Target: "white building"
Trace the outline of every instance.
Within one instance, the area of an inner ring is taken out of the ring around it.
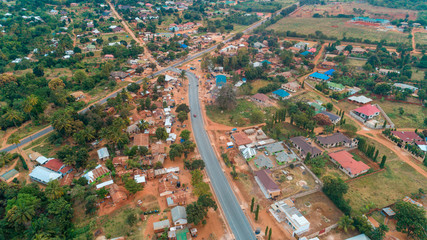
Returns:
[[[59,173],[55,172],[51,170],[41,166],[38,166],[33,169],[33,170],[29,175],[32,180],[35,181],[45,184],[49,183],[51,181],[56,180],[62,178],[62,175]]]
[[[292,202],[289,198],[285,200],[279,201],[272,204],[270,211],[279,223],[283,221],[287,223],[292,230],[292,236],[299,235],[308,231],[310,227],[310,222],[294,207]]]

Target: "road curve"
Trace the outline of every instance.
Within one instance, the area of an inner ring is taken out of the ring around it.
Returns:
[[[206,165],[206,169],[215,193],[229,225],[234,235],[235,239],[240,240],[249,240],[256,239],[254,233],[233,192],[226,178],[213,149],[208,136],[205,130],[202,111],[200,105],[198,93],[198,79],[192,72],[187,72],[186,74],[189,80],[189,103],[191,111],[191,118],[193,132],[198,149]],[[197,117],[193,117],[195,113]]]

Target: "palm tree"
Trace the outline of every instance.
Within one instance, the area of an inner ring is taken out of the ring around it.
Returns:
[[[16,146],[17,149],[20,154],[22,155],[21,151],[18,145],[20,144],[20,137],[17,135],[13,134],[9,137],[8,141]]]
[[[137,124],[138,128],[142,131],[145,131],[147,128],[148,130],[149,124],[147,121],[141,120],[140,123]]]
[[[35,235],[33,239],[34,240],[46,240],[51,239],[44,233],[39,233]]]
[[[36,212],[35,213],[35,208],[31,206],[29,207],[24,204],[19,204],[15,205],[7,212],[6,217],[9,222],[14,223],[18,225],[20,225],[28,223],[32,219]]]
[[[356,229],[355,228],[353,225],[353,219],[347,215],[344,215],[339,219],[338,226],[339,229],[342,229],[347,233],[349,229],[352,230]]]
[[[48,198],[52,200],[60,198],[62,195],[63,197],[64,192],[63,188],[60,185],[58,180],[55,180],[48,183],[45,190],[45,194]]]
[[[186,76],[186,74],[185,70],[182,70],[180,73],[179,78],[180,76],[181,80],[184,80]]]
[[[22,113],[18,111],[11,108],[9,109],[8,109],[4,117],[5,117],[6,120],[11,121],[13,122],[16,128],[18,128],[18,127],[16,123],[18,120],[19,122],[23,120],[23,118]]]
[[[39,100],[38,97],[32,94],[29,96],[28,96],[24,102],[24,104],[23,108],[25,113],[29,114],[30,118],[32,118],[31,113],[31,112],[34,108],[34,106],[38,104]]]

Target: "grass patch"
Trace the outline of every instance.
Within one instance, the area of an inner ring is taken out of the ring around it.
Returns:
[[[131,214],[135,214],[139,222],[139,215],[143,212],[138,209],[134,209],[127,206],[112,214],[104,216],[100,221],[103,228],[105,234],[107,238],[112,238],[122,236],[130,236],[134,233],[138,231],[137,228],[137,223],[132,226],[127,223],[126,218]]]
[[[29,144],[23,148],[23,150],[27,150],[32,148],[36,146],[41,144],[42,143],[46,140],[47,140],[50,134],[46,135],[33,141]]]
[[[372,213],[371,216],[373,218],[379,223],[384,223],[385,221],[385,217],[378,211],[376,211]]]
[[[351,58],[347,59],[347,65],[357,67],[361,67],[365,65],[366,61],[366,60],[350,59]]]
[[[395,128],[421,128],[425,127],[424,124],[424,119],[427,115],[427,109],[421,106],[413,104],[409,104],[396,102],[385,101],[381,102],[377,100],[373,102],[380,105],[383,110],[384,110],[397,127]],[[403,108],[404,112],[401,116],[399,113],[399,108]]]
[[[411,70],[412,70],[412,75],[411,79],[415,81],[423,81],[424,79],[424,71],[421,69],[413,67]],[[427,45],[427,41],[426,39],[426,43]]]
[[[39,153],[44,156],[48,157],[52,157],[54,154],[53,152],[54,146],[50,144],[47,144],[47,142],[44,142],[44,144],[41,144],[33,148],[32,150]]]
[[[32,122],[24,127],[19,128],[15,133],[11,134],[7,141],[8,144],[12,144],[10,141],[11,137],[16,135],[19,136],[19,139],[22,139],[39,131],[45,128],[49,125],[49,123],[38,125],[34,125]]]
[[[417,44],[427,44],[427,33],[416,32],[414,35],[416,45]]]
[[[146,211],[155,210],[157,209],[158,211],[160,208],[157,199],[158,198],[153,195],[146,195],[141,199],[142,203],[142,207],[146,209]]]
[[[413,192],[417,192],[419,188],[427,189],[427,182],[424,177],[407,164],[399,159],[394,153],[383,145],[368,139],[368,144],[375,144],[380,153],[381,158],[384,153],[387,157],[386,170],[348,183],[349,187],[348,193],[344,197],[350,200],[350,204],[354,211],[358,211],[367,205],[373,203],[375,207],[380,208],[391,204]]]
[[[329,37],[335,37],[339,39],[344,37],[348,37],[368,39],[372,41],[378,41],[385,39],[389,42],[409,42],[408,34],[399,33],[390,31],[386,32],[378,31],[372,27],[364,27],[346,23],[350,18],[324,18],[320,19],[316,18],[304,18],[290,17],[288,18],[284,18],[268,28],[283,32],[292,31],[304,34],[315,34],[316,31],[320,31]]]
[[[260,88],[267,86],[270,82],[269,81],[261,80],[256,80],[252,82],[251,83],[252,89],[251,94],[256,94]]]
[[[237,100],[237,105],[235,109],[230,111],[225,111],[221,110],[215,105],[207,105],[206,108],[207,115],[212,121],[229,126],[236,126],[241,127],[248,126],[256,124],[263,122],[263,121],[257,122],[259,121],[252,122],[248,119],[251,117],[252,112],[259,110],[259,108],[254,102],[243,99]],[[264,116],[271,113],[274,108],[272,107],[263,109]]]

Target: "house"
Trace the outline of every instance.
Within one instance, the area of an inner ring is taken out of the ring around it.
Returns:
[[[89,184],[95,182],[110,174],[110,170],[104,166],[100,164],[92,170],[87,172],[87,173],[82,176],[83,177],[87,179]]]
[[[265,103],[269,100],[268,96],[265,96],[267,95],[260,93],[258,93],[256,94],[251,97],[253,101],[264,104]]]
[[[256,151],[255,149],[250,147],[246,147],[242,146],[243,147],[239,148],[242,155],[246,160],[250,160],[251,159],[256,155]]]
[[[289,93],[282,89],[279,89],[277,90],[273,92],[272,91],[272,96],[277,99],[282,100],[290,97],[291,95]]]
[[[85,50],[88,52],[92,52],[96,50],[96,46],[92,44],[90,44],[86,46]],[[114,56],[113,57],[114,59]]]
[[[379,69],[378,72],[382,75],[387,75],[391,73],[400,74],[400,71],[391,69]]]
[[[308,104],[312,107],[314,108],[316,114],[320,113],[327,110],[326,109],[323,105],[322,107],[320,100],[318,104],[318,102],[309,102]]]
[[[293,161],[298,157],[293,153],[288,153],[284,151],[283,151],[275,154],[276,162],[277,164],[282,165]]]
[[[337,124],[341,119],[341,117],[332,113],[326,111],[322,111],[321,113],[320,111],[320,114],[326,115],[330,120],[333,124]]]
[[[364,234],[359,234],[359,235],[345,239],[346,240],[371,240],[369,237]]]
[[[301,50],[307,50],[309,47],[308,48],[309,44],[310,43],[303,42],[299,42],[297,43],[292,47],[297,48]]]
[[[58,173],[47,168],[40,166],[36,166],[29,175],[31,180],[44,184],[46,184],[50,182],[50,181],[57,180],[62,178],[62,174]]]
[[[185,207],[181,206],[177,206],[171,209],[172,221],[175,226],[179,226],[187,224],[187,215]]]
[[[106,54],[105,56],[104,54],[104,59],[109,60],[113,60],[114,59],[114,55],[112,54]]]
[[[309,152],[312,158],[320,155],[322,152],[320,149],[314,146],[313,146],[305,140],[305,138],[301,136],[297,136],[299,137],[294,137],[290,139],[296,149],[300,151],[300,156],[304,159]]]
[[[82,91],[77,91],[70,94],[70,95],[75,98],[76,101],[78,101],[86,96],[84,94]]]
[[[173,194],[171,196],[167,197],[166,201],[168,206],[168,207],[181,206],[185,205],[186,203],[186,198],[187,200],[186,193],[184,192],[181,192]]]
[[[394,83],[393,86],[402,90],[406,90],[407,89],[412,92],[416,92],[418,89],[417,87],[410,85],[402,83]]]
[[[163,175],[163,177],[159,180],[159,184],[158,188],[159,194],[161,197],[169,195],[174,193],[180,185],[179,179],[178,175],[175,174],[171,172],[166,174],[166,170],[164,169],[158,169],[154,171],[156,176]]]
[[[165,229],[169,229],[170,227],[170,221],[167,219],[162,221],[156,222],[154,222],[153,225],[154,233],[160,233],[164,231]]]
[[[128,75],[128,74],[124,72],[120,71],[113,71],[115,72],[111,72],[110,75],[112,78],[117,79],[123,80],[124,79],[129,76]]]
[[[360,96],[352,96],[348,98],[348,100],[359,104],[366,104],[372,101],[374,101],[370,98],[366,97],[362,95]]]
[[[391,134],[400,139],[405,143],[413,144],[414,143],[423,143],[425,142],[418,134],[413,131],[392,131]]]
[[[327,83],[327,87],[331,90],[336,91],[343,91],[345,88],[346,87],[341,84],[328,81]]]
[[[216,78],[216,85],[219,89],[220,88],[227,83],[227,80],[225,75],[217,75]]]
[[[310,74],[308,78],[313,80],[320,81],[327,81],[331,78],[330,77],[324,74],[316,72],[315,72],[311,74]]]
[[[331,153],[327,154],[330,156],[332,162],[336,164],[342,171],[352,178],[356,177],[367,172],[370,168],[370,167],[361,161],[357,161],[352,157],[354,156],[346,151],[340,151],[338,152]]]
[[[321,63],[321,66],[324,68],[332,68],[336,67],[336,64],[333,62],[327,61],[325,61]]]
[[[272,173],[268,170],[263,170],[265,169],[254,172],[255,176],[255,179],[261,190],[266,198],[270,199],[274,199],[279,196],[280,196],[280,189],[277,184],[273,181],[269,175]]]
[[[244,132],[240,132],[238,133],[233,133],[231,136],[231,137],[235,142],[237,146],[247,145],[248,144],[252,143],[252,141]]]
[[[338,132],[331,135],[323,136],[318,136],[316,137],[317,141],[322,147],[329,148],[342,146],[349,147],[356,147],[357,145],[357,140],[355,139],[351,139],[346,136],[342,133]]]
[[[73,55],[74,53],[74,51],[72,50],[67,50],[66,49],[65,54],[69,55]]]
[[[133,146],[144,147],[150,148],[149,147],[149,134],[143,133],[139,133],[141,134],[137,134],[134,136],[133,145]]]
[[[294,205],[291,199],[284,199],[286,200],[279,201],[272,204],[270,210],[279,222],[280,223],[283,221],[287,223],[290,227],[292,232],[291,232],[293,236],[297,235],[299,236],[304,233],[308,231],[310,227],[310,223],[299,211]]]
[[[336,70],[334,69],[330,69],[324,73],[326,75],[332,77],[334,73]]]
[[[124,30],[122,28],[117,26],[118,27],[116,27],[112,29],[114,33],[115,32],[117,32],[115,33],[120,32]]]
[[[374,105],[368,104],[361,107],[354,109],[353,112],[357,115],[366,120],[371,119],[380,114],[380,110]]]
[[[98,156],[99,160],[106,160],[110,158],[110,156],[107,148],[105,147],[103,148],[102,148],[98,150],[97,151]]]
[[[269,153],[273,155],[274,154],[281,152],[285,150],[281,142],[277,142],[269,144],[268,144],[264,146],[265,150]]]
[[[261,154],[254,160],[254,164],[259,168],[264,169],[270,169],[274,167],[273,163],[269,158],[262,154]]]
[[[296,92],[301,89],[301,88],[300,84],[296,81],[292,81],[294,82],[289,82],[281,85],[281,88],[287,91],[295,93]]]
[[[261,49],[259,48],[264,48],[267,46],[259,42],[255,42],[257,43],[254,43],[253,47],[254,45],[254,48]]]
[[[360,47],[353,47],[353,49],[351,51],[352,54],[361,54],[366,53],[366,50]]]
[[[46,163],[42,166],[50,170],[58,173],[64,176],[71,172],[73,167],[65,165],[63,162],[58,159],[51,159]]]
[[[127,156],[117,156],[113,158],[112,162],[115,167],[120,166],[125,166],[128,164],[126,163],[129,159],[129,157]]]

